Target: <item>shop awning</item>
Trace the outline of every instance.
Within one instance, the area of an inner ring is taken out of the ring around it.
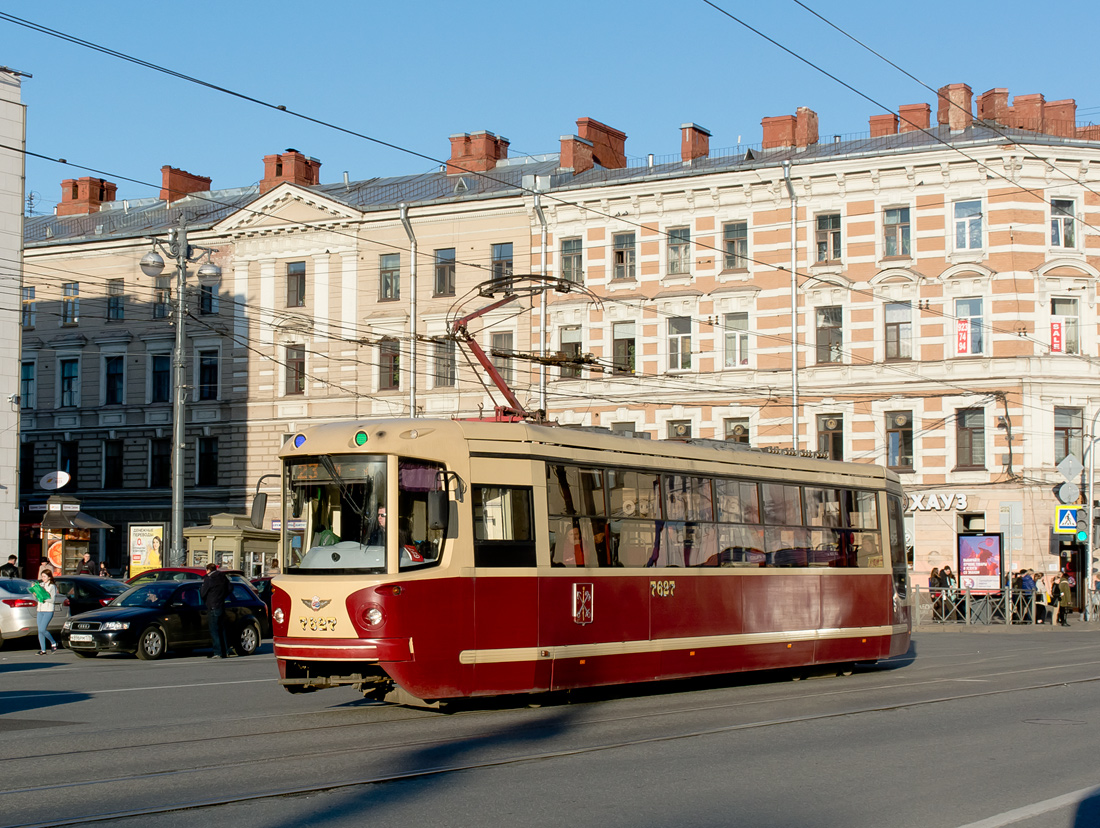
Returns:
[[[81,511],[59,511],[51,510],[46,513],[42,520],[41,525],[42,530],[61,531],[72,529],[113,529],[114,527]]]

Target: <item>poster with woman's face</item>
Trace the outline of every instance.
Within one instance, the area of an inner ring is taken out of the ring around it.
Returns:
[[[145,570],[163,567],[162,548],[164,537],[164,524],[129,524],[129,546],[130,576],[136,575]]]
[[[959,587],[965,589],[996,590],[1001,588],[1002,542],[1001,534],[958,535],[958,551]]]

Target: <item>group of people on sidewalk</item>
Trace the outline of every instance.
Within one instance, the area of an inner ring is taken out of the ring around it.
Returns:
[[[1048,593],[1044,573],[1022,568],[1011,580],[1012,593],[1022,595],[1024,599],[1020,613],[1014,613],[1016,623],[1029,623],[1031,619],[1030,607],[1034,599],[1036,625],[1046,623],[1070,626],[1068,618],[1073,606],[1072,584],[1066,575],[1062,574],[1054,578]],[[929,590],[933,603],[934,619],[938,621],[959,620],[960,614],[958,582],[950,567],[932,568],[928,582]]]

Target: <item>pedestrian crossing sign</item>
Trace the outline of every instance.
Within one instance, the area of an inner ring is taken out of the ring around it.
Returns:
[[[1054,533],[1075,534],[1077,527],[1077,518],[1078,506],[1056,506],[1056,517],[1054,528]]]

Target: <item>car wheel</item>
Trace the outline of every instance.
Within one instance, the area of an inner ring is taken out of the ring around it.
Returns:
[[[75,650],[71,650],[73,654],[80,658],[95,658],[97,654],[96,652],[88,652]]]
[[[236,649],[240,655],[245,656],[254,654],[260,645],[260,630],[256,625],[249,623],[241,632],[238,645]]]
[[[158,627],[149,627],[140,636],[136,653],[138,658],[144,660],[155,660],[163,657],[166,649],[166,640],[163,632]]]

